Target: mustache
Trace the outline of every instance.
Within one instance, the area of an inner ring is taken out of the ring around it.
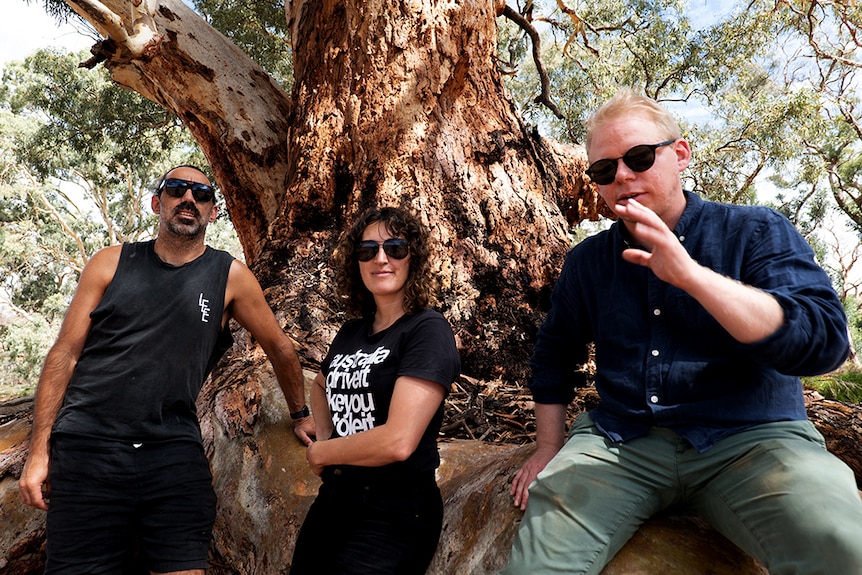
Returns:
[[[175,216],[179,211],[189,211],[193,212],[196,218],[200,216],[200,212],[194,202],[190,202],[186,201],[176,206],[173,212]]]

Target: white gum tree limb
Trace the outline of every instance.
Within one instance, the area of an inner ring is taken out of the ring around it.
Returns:
[[[137,58],[145,56],[162,38],[157,32],[150,0],[135,0],[123,3],[113,3],[121,5],[112,8],[97,0],[80,0],[68,3],[76,13],[90,22],[102,36],[111,40],[119,47],[127,51],[130,57]]]

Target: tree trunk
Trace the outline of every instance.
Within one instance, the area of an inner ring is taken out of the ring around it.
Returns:
[[[442,309],[454,326],[466,373],[479,377],[522,377],[530,342],[543,313],[538,304],[545,300],[569,244],[566,221],[560,209],[561,170],[570,172],[584,160],[576,150],[565,160],[520,122],[493,66],[496,39],[495,16],[491,2],[438,3],[381,0],[366,2],[295,2],[287,4],[288,22],[293,32],[295,79],[288,148],[287,195],[257,269],[266,285],[286,290],[283,306],[299,321],[299,342],[307,345],[308,359],[319,360],[333,333],[319,330],[321,323],[335,328],[342,321],[334,312],[326,272],[310,254],[328,254],[338,233],[360,210],[372,204],[399,205],[414,209],[431,229],[440,247],[435,269],[443,285]]]
[[[106,38],[91,48],[95,56],[90,65],[103,59],[115,82],[161,105],[179,117],[200,145],[210,164],[249,263],[256,259],[285,196],[284,183],[288,161],[285,143],[291,114],[289,96],[256,63],[226,38],[208,25],[181,0],[142,0],[131,3],[125,0],[69,0],[68,4]]]
[[[177,0],[143,2],[137,11],[121,0],[103,2],[126,26],[120,33],[103,23],[92,0],[68,0],[111,40],[98,47],[115,80],[177,113],[199,141],[212,166],[249,261],[281,319],[311,366],[320,360],[342,319],[331,288],[328,258],[337,236],[358,211],[374,203],[406,206],[419,213],[440,245],[435,269],[443,287],[440,307],[455,328],[465,371],[473,377],[523,379],[532,339],[568,245],[568,224],[599,213],[597,195],[584,181],[585,156],[580,148],[546,140],[523,125],[506,95],[494,62],[496,35],[494,6],[489,2],[447,3],[397,0],[288,2],[286,8],[294,49],[295,81],[290,98],[239,50]],[[133,41],[122,33],[138,29]]]
[[[332,290],[328,258],[337,236],[358,211],[374,203],[407,206],[419,213],[440,245],[436,269],[443,288],[440,307],[453,325],[467,376],[522,383],[534,336],[569,241],[568,226],[601,210],[596,194],[584,181],[585,158],[580,148],[545,140],[522,123],[505,93],[494,63],[496,7],[489,1],[440,2],[429,0],[323,0],[286,2],[286,16],[292,30],[296,81],[289,96],[243,53],[194,14],[181,0],[66,0],[106,38],[96,49],[116,81],[175,112],[191,130],[210,163],[247,256],[282,324],[295,340],[306,364],[314,370],[344,318]],[[291,433],[283,402],[261,349],[239,333],[238,342],[200,395],[199,410],[220,504],[213,545],[213,573],[283,573],[287,569],[295,535],[318,485]],[[447,523],[433,573],[460,573],[463,562],[483,557],[472,573],[489,573],[502,562],[518,517],[507,501],[506,484],[523,450],[512,450],[479,470],[471,463],[441,469],[447,494]],[[21,507],[14,484],[24,455],[20,443],[0,453],[0,495],[6,532],[16,530],[2,552],[8,573],[26,573],[22,562],[39,556],[41,513]],[[483,500],[503,513],[469,525],[458,518]],[[485,462],[487,445],[474,442],[466,461]]]
[[[221,385],[208,385],[199,401],[215,408],[201,419],[205,442],[211,461],[220,500],[212,550],[210,575],[274,575],[287,572],[297,532],[320,483],[305,464],[304,449],[291,433],[289,416],[271,371],[263,358],[253,355],[249,362],[230,361]],[[428,575],[493,575],[504,565],[521,515],[512,505],[509,490],[512,475],[531,453],[534,445],[490,444],[477,441],[449,440],[440,443],[442,463],[438,473],[445,509],[443,534]],[[694,516],[672,513],[657,516],[645,523],[605,569],[602,575],[701,575],[706,565],[714,575],[753,575],[766,573],[763,568]],[[17,481],[25,455],[25,439],[29,433],[31,404],[0,404],[0,549],[0,575],[36,575],[44,566],[44,512],[25,507],[18,499]],[[817,398],[808,393],[808,415],[824,436],[828,447],[855,471],[857,482],[862,487],[862,407]],[[578,404],[587,405],[594,401],[592,389],[582,391]]]

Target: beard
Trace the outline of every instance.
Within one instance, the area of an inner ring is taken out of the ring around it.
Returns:
[[[191,202],[185,202],[176,206],[170,218],[165,221],[166,228],[171,232],[179,236],[190,239],[196,238],[205,232],[207,223],[206,221],[201,219],[201,214],[196,205]],[[184,211],[191,212],[195,216],[190,220],[187,215],[179,215]]]

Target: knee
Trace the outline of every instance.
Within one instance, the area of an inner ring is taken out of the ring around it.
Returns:
[[[823,573],[862,573],[862,523],[857,522],[851,523],[835,522],[827,529],[822,529],[819,535],[819,542],[815,541],[820,552],[818,556],[824,563]]]
[[[857,522],[847,523],[835,520],[827,524],[823,521],[814,521],[818,527],[806,531],[804,544],[794,546],[791,553],[795,558],[789,557],[784,561],[775,562],[769,566],[770,573],[831,573],[840,574],[862,573],[862,547],[859,542],[862,541],[862,523]]]

